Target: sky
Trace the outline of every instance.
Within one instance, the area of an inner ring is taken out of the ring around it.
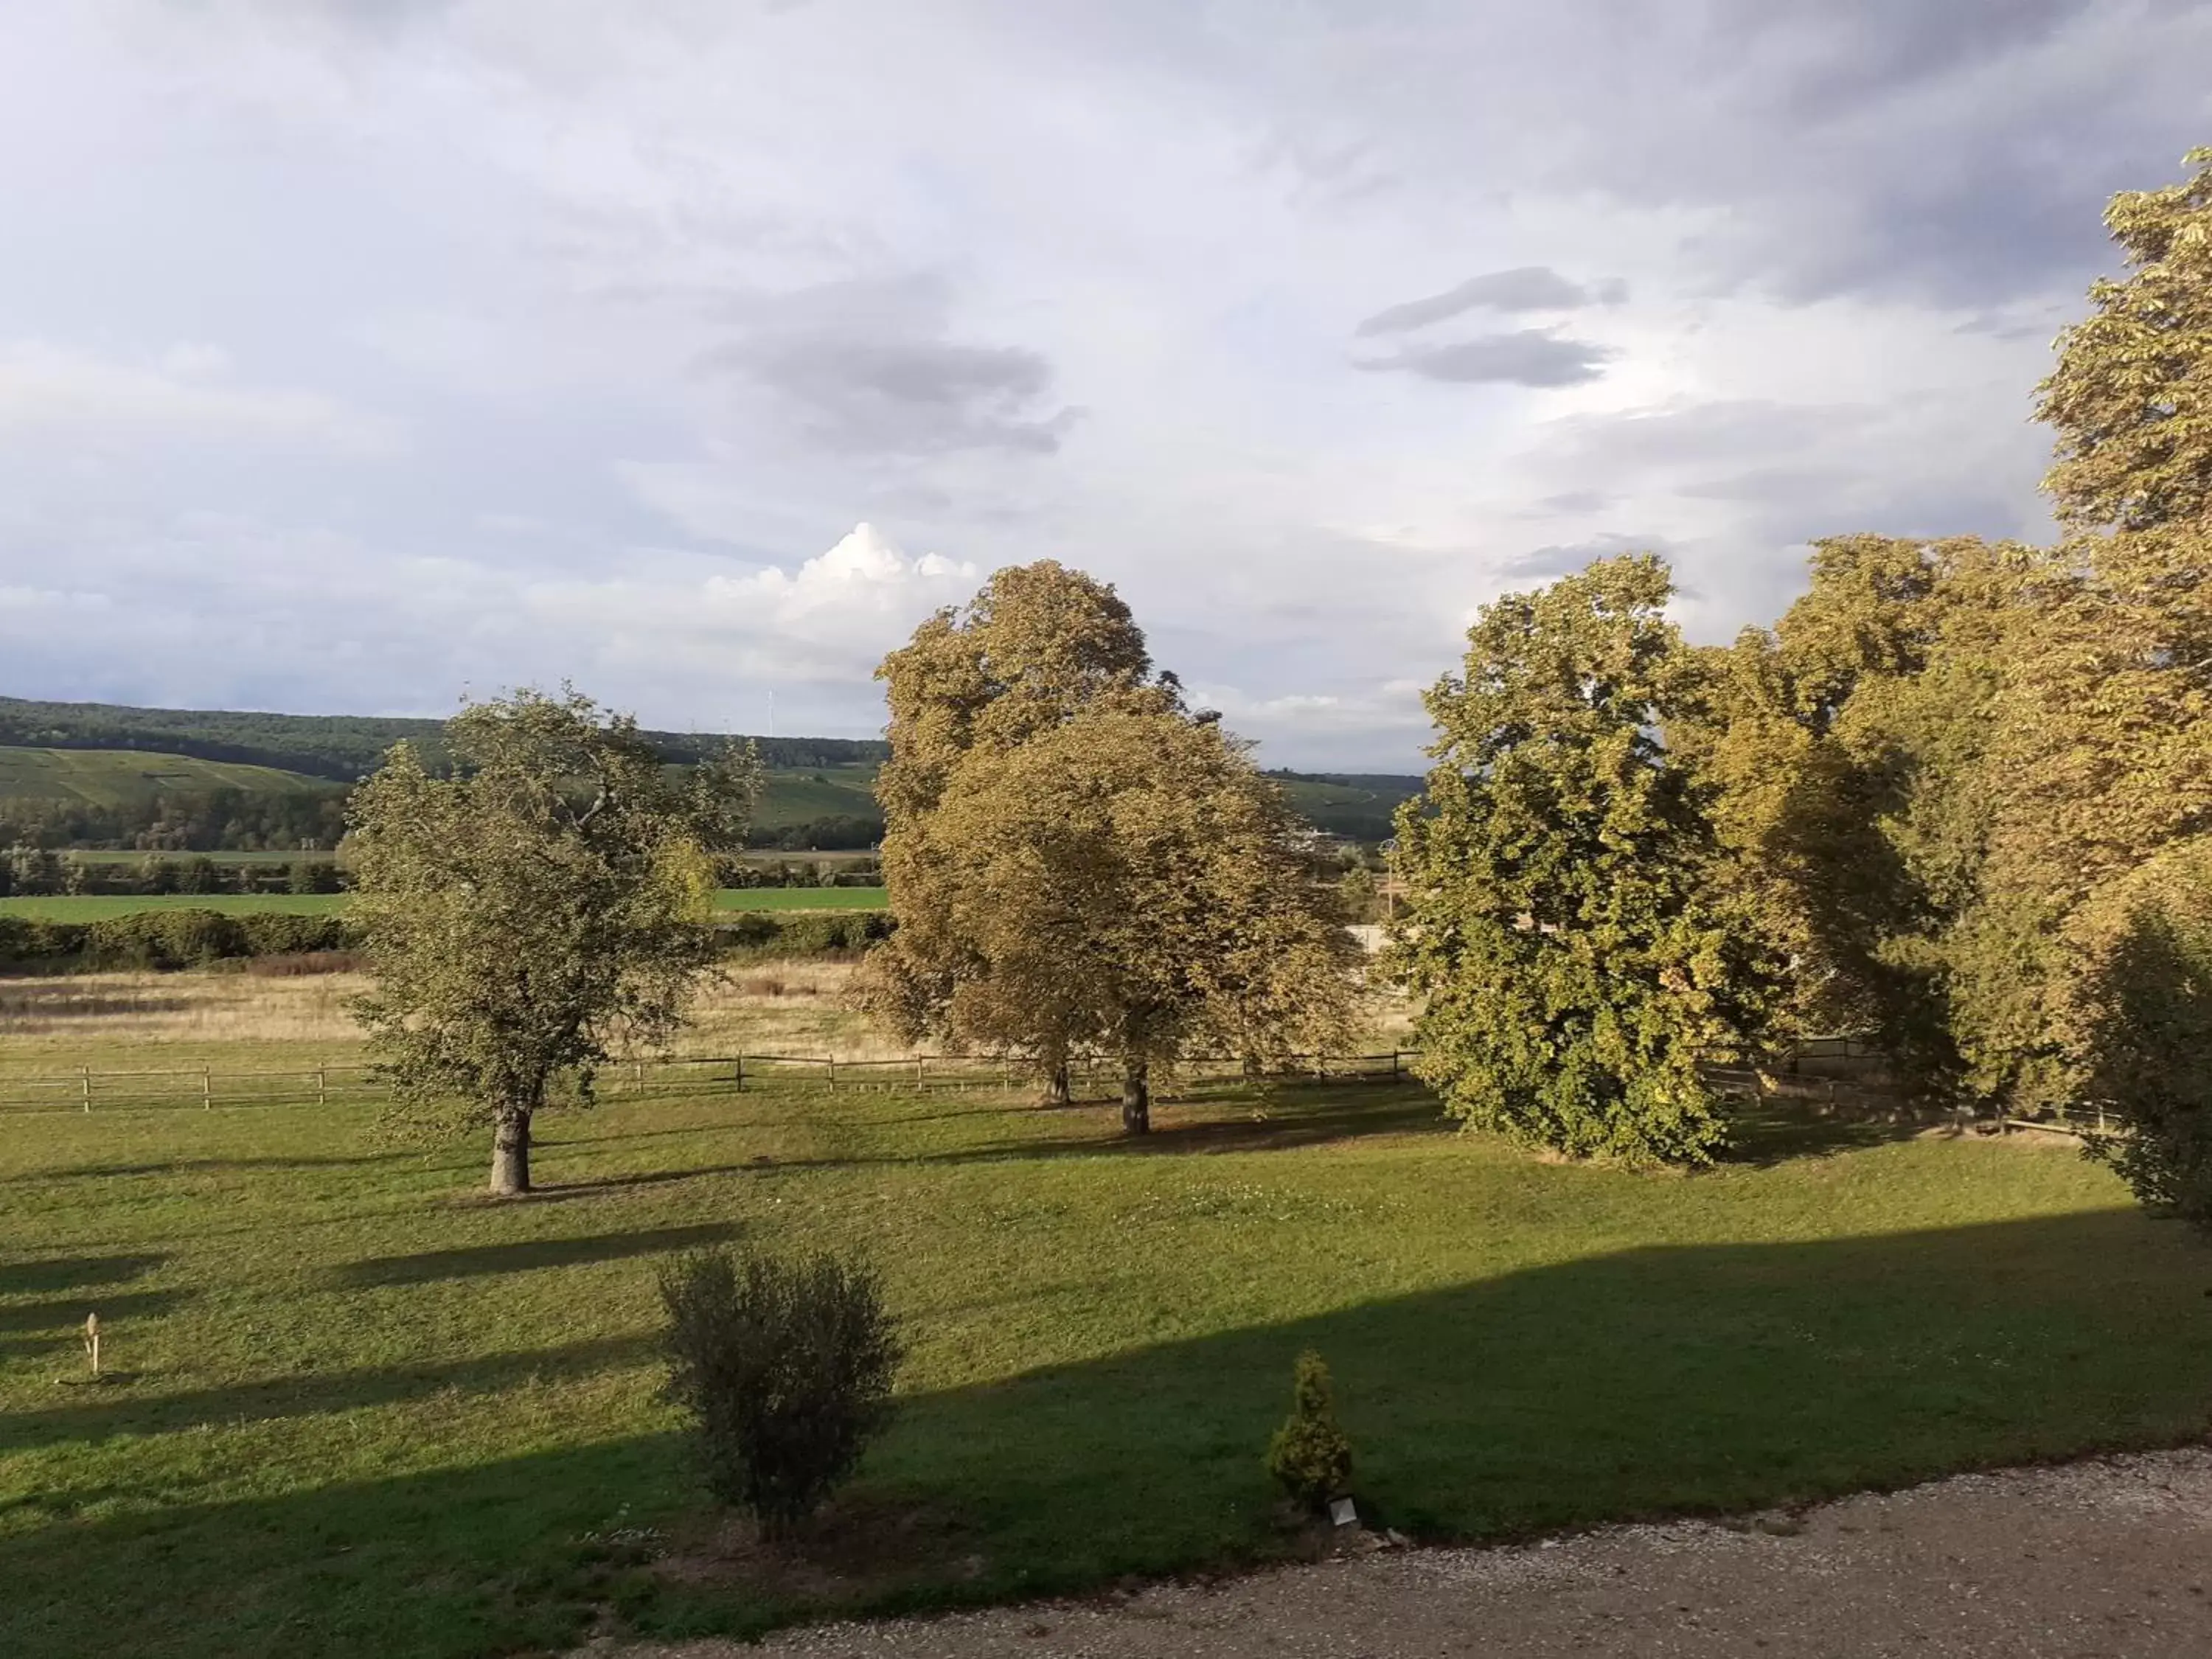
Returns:
[[[1845,532],[2047,537],[2032,392],[2092,277],[2115,266],[2099,216],[2112,191],[2166,184],[2212,129],[2212,7],[2188,0],[1567,0],[1548,6],[1466,0],[0,0],[0,694],[185,706],[439,715],[464,696],[564,680],[661,728],[874,736],[880,655],[1001,566],[1051,556],[1116,584],[1164,665],[1276,766],[1413,770],[1428,733],[1419,691],[1455,666],[1475,608],[1613,550],[1653,549],[1674,563],[1681,625],[1700,641],[1771,619],[1800,587],[1808,539]]]

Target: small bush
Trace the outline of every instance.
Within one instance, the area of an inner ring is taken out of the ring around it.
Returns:
[[[1299,1356],[1294,1370],[1294,1403],[1291,1413],[1271,1441],[1265,1461],[1268,1471],[1295,1502],[1316,1512],[1344,1491],[1352,1470],[1352,1446],[1335,1419],[1330,1376],[1320,1354],[1309,1349]]]
[[[659,1287],[669,1322],[665,1338],[671,1373],[665,1395],[691,1414],[701,1479],[716,1499],[751,1514],[769,1538],[787,1536],[855,1468],[867,1444],[889,1421],[890,1387],[902,1350],[873,1271],[825,1254],[785,1260],[750,1251],[711,1250],[679,1258],[662,1269]]]

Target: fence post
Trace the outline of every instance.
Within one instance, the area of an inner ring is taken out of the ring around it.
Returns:
[[[836,1086],[836,1061],[833,1056],[827,1060],[828,1082],[829,1088],[834,1092]]]
[[[633,1060],[634,1092],[641,1094],[644,1090],[644,1066],[641,1058]]]
[[[88,1114],[92,1111],[92,1085],[90,1067],[87,1066],[80,1067],[83,1111]]]
[[[211,1110],[212,1099],[211,1095],[211,1067],[204,1065],[202,1071],[204,1109]]]
[[[915,1073],[917,1091],[927,1091],[927,1057],[917,1055],[915,1062]]]
[[[735,1059],[735,1067],[733,1079],[736,1091],[744,1092],[744,1056],[740,1054]]]
[[[1401,1052],[1395,1047],[1390,1056],[1390,1074],[1394,1080],[1401,1077]]]
[[[326,1106],[327,1101],[326,1067],[319,1065],[316,1071],[317,1093],[317,1103],[319,1107]]]

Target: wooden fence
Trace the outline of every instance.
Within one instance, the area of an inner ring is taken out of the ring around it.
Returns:
[[[82,1066],[66,1072],[0,1077],[0,1113],[195,1109],[275,1105],[327,1105],[384,1101],[389,1088],[362,1063],[347,1062],[288,1069],[231,1070],[206,1066],[110,1071]],[[1011,1090],[1034,1081],[1034,1073],[1017,1061],[997,1057],[921,1054],[866,1060],[790,1054],[747,1054],[629,1060],[603,1067],[597,1083],[601,1097],[733,1093],[774,1079],[829,1091]],[[1395,1080],[1405,1076],[1409,1053],[1395,1051],[1359,1055],[1298,1055],[1268,1074],[1273,1080]],[[1191,1082],[1244,1076],[1242,1057],[1200,1056],[1183,1060],[1175,1070],[1177,1079]],[[1072,1080],[1086,1091],[1118,1079],[1118,1070],[1104,1057],[1080,1057],[1071,1064]]]

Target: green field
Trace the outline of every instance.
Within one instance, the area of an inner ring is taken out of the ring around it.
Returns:
[[[84,1655],[479,1655],[572,1644],[603,1608],[649,1633],[754,1629],[817,1608],[838,1581],[716,1566],[653,1360],[654,1263],[675,1249],[724,1239],[857,1248],[878,1261],[913,1341],[901,1417],[842,1509],[835,1540],[862,1540],[848,1597],[879,1607],[1024,1595],[1266,1558],[1282,1550],[1259,1459],[1301,1347],[1317,1346],[1334,1366],[1364,1515],[1425,1538],[1489,1539],[1624,1516],[1760,1507],[1958,1468],[2197,1436],[2212,1398],[2211,1254],[2181,1229],[2142,1219],[2115,1182],[2063,1147],[1887,1138],[1827,1124],[1755,1127],[1740,1163],[1691,1179],[1553,1164],[1443,1129],[1415,1088],[1310,1085],[1165,1105],[1149,1142],[1121,1141],[1108,1106],[1043,1113],[1002,1097],[822,1091],[787,1083],[746,1093],[624,1099],[545,1123],[536,1198],[501,1205],[478,1197],[483,1148],[412,1152],[379,1142],[360,1109],[270,1108],[11,1117],[0,1161],[0,1650],[14,1659]],[[144,1062],[88,1040],[46,1039],[0,1067]],[[87,1310],[101,1313],[113,1385],[69,1388]],[[240,1046],[228,1063],[275,1064],[283,1049]]]
[[[0,899],[0,915],[13,915],[40,921],[81,922],[159,909],[207,909],[231,915],[265,913],[322,915],[344,909],[345,895],[211,895],[11,896]],[[728,912],[870,909],[884,908],[887,892],[880,887],[721,889],[715,895],[716,909]]]
[[[204,909],[232,915],[261,913],[321,915],[343,910],[347,900],[345,895],[232,894],[196,895],[173,894],[152,896],[107,895],[37,896],[12,896],[0,899],[0,915],[15,915],[41,921],[85,922],[155,910]]]
[[[226,788],[257,793],[295,793],[332,789],[329,781],[266,767],[134,750],[108,750],[0,746],[0,797],[81,801],[94,805],[117,806],[167,791],[205,792]]]

